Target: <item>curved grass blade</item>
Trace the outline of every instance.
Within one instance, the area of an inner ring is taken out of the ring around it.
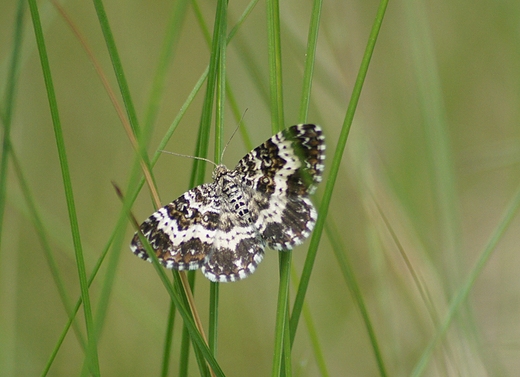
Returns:
[[[66,153],[65,144],[63,136],[56,97],[42,29],[37,5],[35,0],[29,0],[29,5],[35,33],[49,103],[61,169],[72,236],[74,247],[84,311],[88,342],[86,357],[89,368],[92,374],[96,376],[100,374],[97,350],[97,341],[95,337],[95,330],[93,320],[87,281],[81,241],[74,200],[72,186]]]

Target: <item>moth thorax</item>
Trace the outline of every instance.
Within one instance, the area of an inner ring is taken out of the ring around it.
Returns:
[[[241,217],[245,217],[249,216],[248,201],[246,197],[245,199],[245,194],[236,178],[229,170],[226,173],[219,176],[217,181],[219,186],[221,187],[221,194],[227,198],[226,201],[229,205],[229,208],[232,212]]]

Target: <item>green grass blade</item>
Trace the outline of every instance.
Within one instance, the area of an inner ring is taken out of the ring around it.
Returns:
[[[219,314],[218,316],[220,285],[219,283],[210,282],[210,290],[209,313],[209,325],[208,336],[209,346],[214,355],[218,354],[217,353],[218,347],[218,322]]]
[[[169,311],[168,312],[168,316],[167,327],[165,331],[165,337],[163,349],[163,357],[161,369],[161,377],[167,377],[169,373],[170,359],[172,347],[174,329],[176,313],[176,308],[174,302],[170,301]]]
[[[381,350],[365,301],[359,285],[356,278],[352,265],[345,252],[346,248],[342,244],[340,234],[337,228],[331,223],[327,223],[325,229],[328,238],[332,246],[336,260],[347,286],[348,286],[359,309],[365,325],[379,370],[380,376],[388,376],[386,369]]]
[[[290,305],[289,300],[289,295],[287,292],[287,302],[285,308],[284,328],[283,329],[284,332],[283,337],[283,350],[282,354],[283,356],[282,361],[281,372],[281,376],[292,376],[292,354],[291,350],[292,346],[290,342],[290,327],[288,326],[290,318],[289,309]],[[289,265],[289,271],[291,271],[291,265]],[[286,279],[289,281],[289,278]]]
[[[289,318],[288,311],[290,271],[292,251],[283,251],[279,253],[280,277],[276,317],[275,338],[275,344],[273,352],[274,356],[271,376],[291,376],[290,347],[290,340],[284,336],[290,334],[286,331],[289,323],[288,320]]]
[[[108,17],[105,11],[102,0],[93,0],[96,12],[105,40],[112,63],[116,77],[127,113],[129,121],[135,135],[139,135],[140,132],[134,105],[132,101],[129,88],[118,51],[115,42],[108,20]]]
[[[74,200],[72,186],[61,125],[51,72],[47,54],[37,5],[34,0],[29,0],[29,4],[42,68],[54,129],[55,136],[61,169],[71,229],[71,233],[73,241],[76,259],[81,292],[83,303],[88,342],[86,357],[91,373],[95,375],[100,375],[99,365],[97,351],[97,340],[96,340],[91,308],[81,241]]]
[[[304,124],[307,120],[307,116],[309,107],[315,61],[319,27],[321,16],[322,0],[314,0],[313,9],[311,15],[311,20],[309,30],[304,72],[303,78],[302,95],[300,103],[299,122]]]
[[[269,61],[270,105],[272,125],[272,132],[276,133],[285,127],[283,100],[283,91],[280,23],[279,4],[278,0],[267,0],[268,54]],[[290,268],[292,252],[288,251],[284,251],[279,255],[280,269],[280,277],[277,306],[277,310],[275,330],[275,342],[273,354],[272,376],[282,376],[283,370],[290,371],[290,365],[286,365],[285,369],[282,370],[284,354],[284,342],[289,341],[284,337],[287,317],[289,290]],[[290,360],[290,355],[285,355],[285,360]]]
[[[217,58],[218,60],[216,82],[216,113],[215,117],[216,121],[215,128],[215,137],[214,160],[217,164],[221,163],[221,155],[224,143],[223,138],[225,108],[226,80],[226,44],[227,37],[226,33],[227,29],[227,1],[222,1],[217,8],[217,17],[215,21],[220,26],[215,31],[214,39],[217,44]]]
[[[274,134],[285,128],[284,113],[283,88],[282,71],[281,42],[279,4],[279,0],[267,0],[267,18],[268,40],[269,75],[270,101],[270,105],[272,125],[272,133]]]
[[[341,164],[342,158],[355,112],[361,93],[364,82],[382,23],[388,2],[387,0],[381,0],[377,13],[368,41],[350,101],[348,107],[338,142],[331,164],[331,168],[320,207],[318,219],[312,236],[300,283],[298,289],[293,308],[291,320],[291,334],[293,342],[295,336],[304,301],[316,255],[330,204],[334,187]]]
[[[211,125],[213,102],[214,104],[216,81],[218,66],[219,49],[218,36],[220,24],[219,23],[219,11],[217,9],[215,17],[214,31],[213,33],[214,37],[210,53],[210,61],[208,71],[208,77],[206,83],[206,90],[199,129],[197,147],[195,156],[207,158],[209,145],[209,138]],[[194,158],[192,174],[190,181],[190,187],[203,183],[207,164],[202,162]],[[198,17],[203,33],[206,29],[202,16]],[[196,9],[196,2],[194,2],[194,9]],[[222,5],[218,3],[217,8]]]

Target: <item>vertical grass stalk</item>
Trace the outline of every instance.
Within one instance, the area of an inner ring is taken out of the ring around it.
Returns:
[[[294,339],[302,309],[304,300],[309,283],[312,270],[331,200],[333,191],[341,163],[342,158],[357,105],[359,100],[370,62],[388,3],[388,0],[381,0],[373,26],[367,44],[349,103],[336,149],[331,164],[331,168],[327,181],[321,205],[319,209],[319,215],[311,240],[301,279],[296,296],[291,319],[291,334]],[[386,375],[383,365],[378,363],[381,375]]]
[[[38,8],[35,0],[29,0],[29,5],[44,78],[54,130],[55,137],[61,169],[64,188],[75,254],[84,311],[88,342],[86,357],[87,364],[91,373],[96,376],[100,375],[97,348],[97,341],[95,337],[95,329],[93,321],[85,267],[78,223],[74,200],[71,180],[65,146],[58,109],[57,101],[51,74]]]

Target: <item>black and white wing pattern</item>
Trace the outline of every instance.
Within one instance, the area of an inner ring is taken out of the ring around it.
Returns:
[[[241,280],[251,274],[262,260],[266,246],[278,250],[291,249],[308,238],[315,225],[318,214],[309,198],[322,178],[324,168],[325,150],[324,137],[319,126],[311,124],[299,124],[291,127],[273,136],[241,159],[234,170],[228,170],[224,165],[218,165],[213,173],[213,182],[197,186],[150,216],[139,228],[164,267],[180,270],[196,269],[200,268],[206,277],[213,282],[225,282]],[[131,244],[131,250],[140,258],[151,261],[136,232]]]

